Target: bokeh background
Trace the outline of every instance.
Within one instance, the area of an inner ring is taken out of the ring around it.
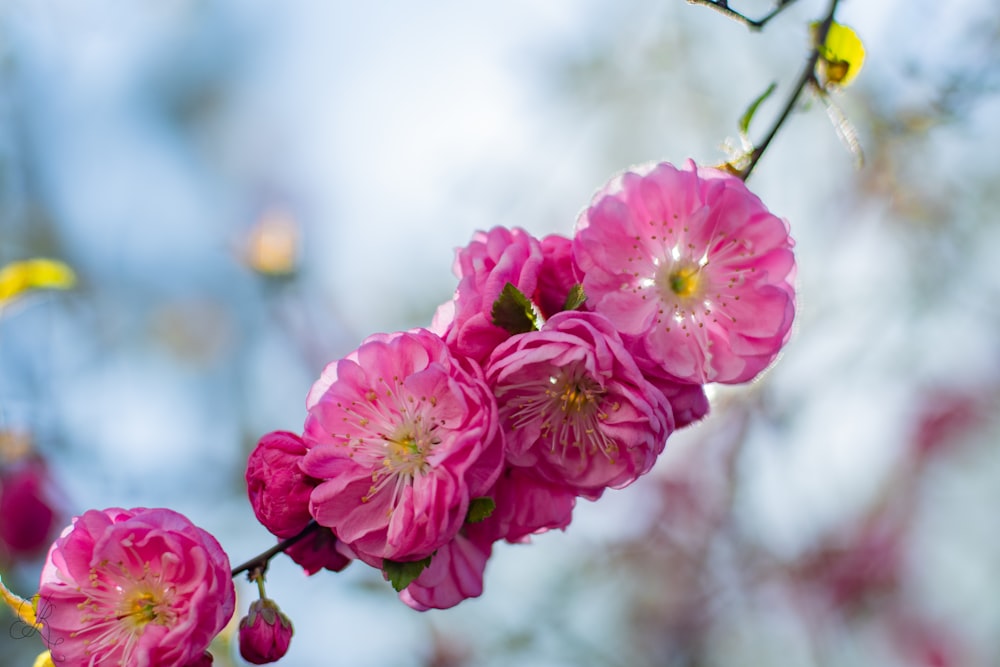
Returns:
[[[452,254],[477,229],[516,224],[535,234],[571,233],[576,216],[613,172],[647,160],[721,162],[744,108],[773,81],[779,85],[750,128],[759,139],[808,55],[808,23],[822,15],[826,2],[802,0],[758,33],[683,0],[565,0],[488,2],[155,0],[4,0],[0,5],[0,265],[29,257],[55,257],[75,268],[80,282],[69,292],[41,292],[4,307],[0,320],[0,439],[7,471],[31,450],[45,462],[39,484],[64,523],[89,507],[169,506],[216,534],[236,563],[273,544],[245,501],[242,464],[259,435],[274,429],[301,429],[306,391],[325,363],[351,351],[368,333],[423,326],[454,288]],[[748,182],[773,211],[789,220],[797,243],[800,296],[795,338],[772,370],[750,386],[713,390],[710,418],[673,436],[656,469],[631,487],[579,505],[569,530],[539,536],[531,546],[498,546],[487,570],[485,595],[449,611],[419,614],[402,605],[378,573],[361,564],[308,579],[286,558],[272,563],[268,587],[297,629],[284,665],[601,667],[814,666],[994,666],[1000,664],[1000,422],[1000,186],[1000,9],[991,0],[843,0],[838,18],[858,31],[868,50],[864,71],[834,99],[857,130],[867,163],[858,171],[820,104],[804,100]],[[28,665],[43,647],[0,611],[0,667]],[[0,556],[3,581],[26,596],[34,592],[41,560],[8,552]],[[217,666],[243,664],[224,641],[215,649]],[[763,15],[771,3],[747,0],[737,8]],[[17,507],[5,505],[0,521],[13,526]],[[254,592],[241,581],[242,610]]]

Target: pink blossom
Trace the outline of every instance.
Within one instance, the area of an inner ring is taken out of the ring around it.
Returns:
[[[698,384],[709,382],[737,383],[748,381],[762,371],[776,356],[789,337],[794,311],[794,262],[787,224],[769,212],[738,178],[716,169],[698,168],[690,162],[680,170],[667,163],[646,166],[621,174],[600,191],[578,221],[573,252],[583,273],[588,307],[607,316],[632,348],[640,365],[650,364],[677,381]]]
[[[46,463],[41,458],[29,457],[0,468],[0,555],[7,553],[16,559],[40,555],[51,541],[57,517],[50,489],[50,479]]]
[[[537,288],[532,301],[537,304],[540,314],[546,319],[562,311],[572,287],[581,283],[582,277],[573,259],[572,240],[561,235],[553,234],[542,239],[540,244],[543,256],[543,261],[538,277]]]
[[[285,554],[303,569],[307,575],[312,575],[322,569],[338,572],[346,568],[352,561],[353,557],[336,537],[330,529],[321,526],[312,531],[302,539],[285,549]]]
[[[537,479],[523,468],[506,467],[488,496],[494,502],[494,509],[488,517],[476,523],[466,523],[453,540],[436,551],[429,565],[407,588],[400,592],[400,598],[409,606],[420,611],[453,607],[463,600],[481,595],[483,590],[483,575],[495,541],[503,539],[513,542],[527,542],[530,536],[554,528],[564,529],[570,522],[576,495],[569,487],[553,484]]]
[[[51,547],[41,574],[38,617],[43,626],[39,633],[51,651],[57,666],[86,667],[125,665],[132,667],[180,667],[202,663],[205,650],[234,614],[235,594],[226,553],[209,533],[193,525],[186,517],[167,509],[111,509],[101,511],[91,510],[76,518]]]
[[[664,393],[671,407],[676,429],[680,429],[702,419],[708,414],[710,407],[709,402],[702,385],[682,383],[664,376],[661,369],[651,362],[636,358],[636,362],[648,381]]]
[[[486,232],[477,232],[468,246],[457,251],[454,272],[460,280],[453,299],[439,308],[433,328],[445,338],[452,350],[484,364],[493,349],[511,334],[493,323],[492,313],[493,305],[508,282],[530,298],[535,293],[543,260],[542,246],[538,240],[523,229],[496,227]]]
[[[240,655],[251,664],[266,664],[276,662],[287,653],[293,633],[292,623],[280,610],[275,602],[267,598],[262,598],[252,602],[248,614],[240,621],[238,635]]]
[[[525,542],[534,534],[539,534],[551,529],[564,529],[570,524],[577,495],[570,487],[541,480],[526,468],[508,466],[498,480],[491,495],[496,507],[490,516],[474,527],[489,535],[492,540],[504,539],[510,542]]]
[[[499,404],[501,422],[507,434],[507,461],[514,466],[528,468],[539,477],[554,484],[566,486],[587,497],[597,498],[606,487],[622,488],[650,469],[673,429],[673,420],[667,398],[645,379],[610,322],[599,314],[568,311],[553,316],[542,329],[517,336],[495,349],[486,372]]]
[[[318,481],[306,476],[299,467],[299,462],[307,452],[307,448],[299,436],[289,432],[278,431],[264,435],[249,457],[245,476],[251,505],[258,520],[272,533],[280,538],[291,537],[300,532],[311,520],[308,504],[310,494]]]
[[[304,439],[310,450],[300,465],[305,473],[322,481],[311,494],[310,508],[314,518],[335,533],[361,559],[380,568],[384,559],[399,561],[421,560],[451,540],[464,522],[470,499],[485,494],[499,475],[503,460],[503,439],[498,429],[496,403],[477,364],[451,354],[443,339],[427,330],[369,337],[353,354],[327,367],[310,396]]]
[[[400,599],[410,607],[420,611],[451,608],[466,599],[481,596],[483,589],[483,577],[487,561],[492,551],[492,539],[475,530],[476,525],[472,524],[464,529],[435,553],[428,567],[400,593]]]

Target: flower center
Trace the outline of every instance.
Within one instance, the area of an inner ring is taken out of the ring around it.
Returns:
[[[682,265],[669,273],[667,277],[667,283],[671,291],[677,296],[681,298],[687,298],[695,295],[698,291],[701,283],[700,270],[701,266],[687,265]]]
[[[498,389],[498,397],[515,391],[519,396],[508,399],[516,408],[511,420],[513,429],[517,430],[531,423],[538,423],[540,439],[551,443],[551,452],[558,449],[563,457],[569,447],[576,447],[583,455],[600,450],[613,463],[619,447],[604,433],[601,422],[609,416],[601,409],[605,390],[581,369],[556,369],[541,386],[537,381],[506,386]]]
[[[428,470],[430,466],[428,459],[435,445],[442,441],[433,434],[434,427],[427,428],[423,416],[419,413],[405,418],[390,434],[381,436],[384,442],[384,446],[382,464],[372,473],[372,484],[361,502],[368,502],[376,494],[387,486],[393,486],[393,497],[390,503],[390,509],[395,506],[404,487],[412,483],[415,478]]]
[[[386,445],[386,454],[383,465],[397,474],[413,475],[427,466],[427,457],[435,441],[421,430],[417,424],[403,424],[397,434],[387,438]]]
[[[147,590],[139,592],[123,599],[119,618],[131,624],[133,628],[139,629],[152,622],[162,625],[169,625],[175,618],[175,614],[163,600],[152,591]]]

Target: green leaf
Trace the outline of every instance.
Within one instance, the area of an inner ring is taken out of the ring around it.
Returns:
[[[586,296],[582,284],[574,284],[566,298],[563,308],[564,311],[570,311],[579,309],[586,300]]]
[[[739,120],[739,128],[741,135],[748,135],[749,127],[753,117],[761,104],[775,91],[778,83],[771,83],[767,89],[750,104]]]
[[[472,499],[470,503],[466,519],[466,523],[478,523],[489,517],[495,509],[495,502],[490,497],[478,497]]]
[[[530,300],[509,281],[504,287],[500,295],[494,303],[491,312],[493,324],[502,328],[512,335],[524,333],[538,329],[536,315]]]
[[[389,580],[395,591],[401,591],[417,578],[421,573],[431,563],[431,556],[421,560],[409,562],[401,562],[384,559],[382,569],[385,576]]]

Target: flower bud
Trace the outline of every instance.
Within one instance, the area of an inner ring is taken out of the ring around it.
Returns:
[[[279,538],[287,538],[299,533],[311,520],[308,503],[315,481],[309,479],[299,468],[298,463],[308,450],[298,435],[288,432],[278,431],[264,435],[249,457],[246,473],[249,499],[259,521],[271,532]]]
[[[239,626],[239,645],[241,657],[253,664],[265,664],[274,662],[282,658],[287,652],[293,632],[292,623],[280,610],[275,602],[265,597],[252,602],[247,616],[242,619]]]

